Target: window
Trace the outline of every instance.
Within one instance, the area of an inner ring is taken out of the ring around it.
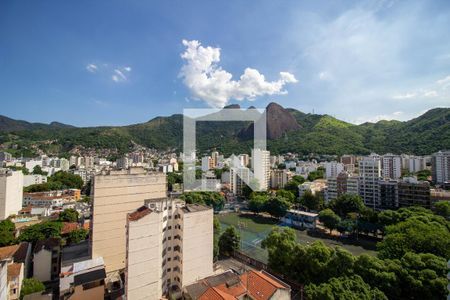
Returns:
[[[173,238],[169,237],[166,239],[170,240]]]
[[[172,226],[168,226],[168,229],[171,230],[172,228]]]

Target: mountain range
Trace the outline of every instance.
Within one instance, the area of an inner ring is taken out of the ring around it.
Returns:
[[[342,155],[346,153],[365,154],[372,152],[383,153],[408,153],[420,155],[427,154],[450,147],[450,108],[435,108],[414,119],[407,121],[382,121],[357,125],[345,122],[328,115],[309,114],[290,108],[284,108],[276,103],[271,103],[266,107],[268,148],[273,153],[293,152],[306,154],[310,153]],[[80,147],[99,150],[106,149],[116,149],[117,154],[128,152],[137,145],[163,150],[182,150],[183,115],[178,114],[165,117],[157,117],[147,122],[125,126],[77,127],[56,122],[48,124],[27,122],[0,116],[0,142],[3,147],[22,155],[33,155],[38,148],[46,153],[53,154],[63,154]],[[249,153],[253,143],[253,124],[249,122],[212,122],[204,121],[197,124],[197,148],[202,152],[216,149],[228,155],[232,153]],[[240,109],[239,105],[233,104],[223,109]]]

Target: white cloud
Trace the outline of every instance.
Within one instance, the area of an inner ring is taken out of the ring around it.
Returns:
[[[383,114],[372,116],[363,117],[359,117],[355,120],[351,122],[353,123],[359,124],[367,122],[375,123],[382,120],[404,120],[408,118],[403,111],[398,111],[388,114]]]
[[[112,80],[115,82],[120,82],[127,81],[128,79],[124,72],[130,72],[131,70],[131,68],[129,67],[125,67],[123,68],[119,69],[114,69],[114,73],[112,76]]]
[[[230,99],[242,100],[246,99],[251,100],[259,96],[265,95],[284,94],[288,92],[283,89],[285,84],[290,83],[296,83],[297,81],[293,74],[286,72],[280,72],[280,79],[272,82],[266,81],[265,76],[255,69],[250,68],[246,68],[238,80],[232,80],[232,74],[224,70],[219,66],[221,49],[208,46],[204,48],[199,41],[193,40],[191,41],[183,40],[183,44],[187,48],[180,56],[186,61],[180,72],[180,77],[182,77],[184,83],[189,89],[194,99],[205,101],[209,106],[221,108],[227,104]]]
[[[419,100],[425,98],[439,98],[448,97],[450,85],[450,76],[446,77],[438,80],[433,83],[427,85],[426,87],[417,89],[417,90],[400,94],[392,95],[392,99],[400,100],[409,99],[417,99]]]
[[[86,66],[86,70],[92,73],[95,73],[98,69],[97,65],[93,64],[89,64]]]

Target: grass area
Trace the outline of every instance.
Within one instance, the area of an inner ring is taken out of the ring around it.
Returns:
[[[246,214],[232,213],[227,213],[216,216],[221,224],[223,230],[229,226],[233,226],[241,232],[241,245],[242,251],[248,255],[264,262],[267,262],[267,251],[261,248],[261,241],[269,234],[273,227],[280,226],[276,220],[268,217],[255,215],[250,213]],[[375,246],[375,242],[367,241],[362,240],[362,241],[355,242],[344,239],[336,238],[329,238],[325,236],[316,236],[305,230],[295,230],[299,242],[305,245],[307,245],[319,240],[331,247],[340,246],[351,252],[352,254],[357,255],[365,253],[371,255],[376,255]],[[239,224],[241,224],[240,228],[239,230]]]

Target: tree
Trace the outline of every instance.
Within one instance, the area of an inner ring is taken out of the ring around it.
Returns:
[[[33,169],[32,174],[39,175],[47,175],[47,172],[44,172],[42,169],[40,165],[36,165]]]
[[[183,182],[183,178],[182,174],[174,173],[176,172],[170,172],[172,173],[168,173],[167,176],[168,190],[171,191],[172,191],[174,183],[175,184],[180,184]]]
[[[268,264],[270,269],[280,274],[285,274],[294,278],[292,271],[293,262],[295,257],[297,243],[296,242],[296,236],[295,231],[291,228],[286,227],[282,228],[276,226],[262,242],[261,246],[268,251]]]
[[[450,258],[450,234],[447,223],[444,218],[435,216],[431,219],[425,216],[414,216],[396,224],[385,227],[386,235],[383,240],[377,244],[378,254],[380,258],[385,258],[398,259],[404,256],[407,252],[422,253],[430,253],[448,259]],[[439,217],[444,221],[444,224],[439,223],[434,220]]]
[[[304,206],[311,210],[315,210],[316,212],[320,208],[322,200],[319,195],[313,195],[311,191],[310,190],[306,190],[303,194],[300,200],[300,203]]]
[[[261,195],[256,195],[249,200],[248,205],[248,209],[254,213],[258,214],[264,210],[266,203],[268,200],[269,199],[265,196]]]
[[[234,252],[235,251],[239,249],[240,238],[239,234],[234,226],[230,226],[223,232],[219,239],[219,244],[218,242],[219,249],[219,253],[222,255],[231,256]]]
[[[21,241],[34,242],[48,238],[52,237],[57,238],[61,238],[61,234],[62,222],[45,222],[43,223],[36,224],[25,228],[20,234],[18,240]]]
[[[0,230],[0,247],[9,246],[9,245],[13,245],[15,242],[14,232],[12,231],[4,230]]]
[[[59,171],[52,175],[52,176],[48,177],[48,182],[59,182],[63,187],[64,188],[70,188],[81,189],[83,186],[83,182],[82,178],[78,175],[75,175],[71,173],[63,171]]]
[[[44,291],[45,287],[43,283],[38,280],[34,278],[25,278],[22,283],[21,293],[20,295],[20,299],[24,299],[24,296],[35,293]]]
[[[436,213],[437,214],[444,217],[444,218],[449,219],[450,217],[450,202],[448,201],[439,201],[434,204],[434,208]]]
[[[278,196],[275,197],[270,199],[266,202],[266,204],[263,211],[265,211],[271,215],[272,217],[279,218],[283,217],[286,213],[289,208],[290,208],[290,204],[288,200],[282,197]]]
[[[326,210],[322,210],[319,214],[319,221],[324,224],[325,227],[330,230],[330,235],[332,231],[332,230],[337,228],[337,226],[341,220],[339,216],[334,213],[331,209],[324,209]]]
[[[313,171],[308,174],[308,180],[312,182],[313,181],[317,179],[321,179],[324,178],[324,169],[319,167],[316,171]]]
[[[302,176],[296,175],[285,185],[284,189],[293,193],[296,198],[299,196],[299,192],[298,187],[299,185],[305,182],[305,180]]]
[[[373,288],[363,281],[361,277],[357,275],[354,275],[349,277],[343,276],[344,277],[331,278],[328,282],[318,285],[310,284],[305,287],[306,298],[312,300],[340,300],[355,299],[378,300],[388,299],[385,294],[376,288]]]
[[[79,243],[87,238],[88,234],[88,232],[86,229],[80,228],[82,229],[77,229],[70,232],[67,236],[67,240],[69,244],[75,244]]]
[[[66,222],[76,222],[78,221],[79,213],[75,209],[71,208],[67,209],[66,209],[59,214],[59,221]]]
[[[350,219],[344,219],[340,221],[337,226],[336,229],[342,234],[346,232],[352,233],[356,228],[356,222]]]
[[[276,191],[276,195],[282,197],[286,199],[291,203],[294,203],[296,198],[293,192],[284,189],[280,189]]]
[[[363,209],[365,207],[362,199],[359,195],[347,194],[343,194],[338,197],[330,202],[329,207],[337,214],[342,218],[344,218],[350,213],[360,213]]]
[[[225,200],[224,196],[220,193],[216,192],[188,192],[183,194],[180,198],[189,204],[200,204],[209,206],[213,207],[214,211],[218,211],[222,210],[225,204]]]

